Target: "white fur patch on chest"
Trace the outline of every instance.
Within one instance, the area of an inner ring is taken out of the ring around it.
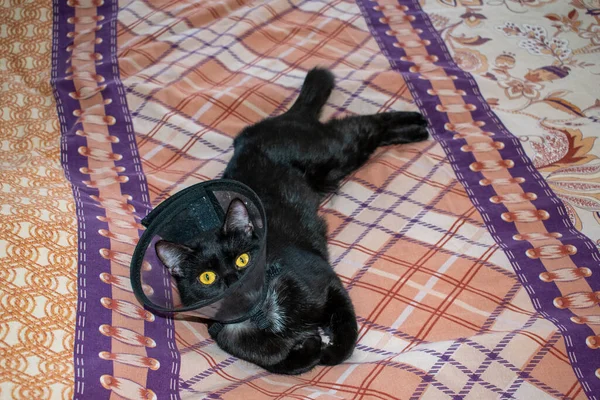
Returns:
[[[230,324],[226,324],[223,328],[222,334],[228,337],[228,340],[234,340],[241,335],[243,335],[248,332],[252,331],[254,329],[254,325],[251,321],[247,320],[239,323]]]
[[[270,325],[270,329],[274,332],[280,332],[284,330],[286,322],[286,316],[283,308],[280,303],[282,300],[272,285],[269,289],[265,303],[264,311]]]
[[[278,294],[275,285],[271,285],[268,290],[262,309],[264,315],[268,322],[268,329],[275,333],[283,331],[286,325],[287,319],[284,308],[281,304],[283,300],[282,296]],[[234,337],[248,333],[258,328],[252,320],[247,320],[242,322],[233,324],[226,324],[224,327],[224,332],[227,336]]]

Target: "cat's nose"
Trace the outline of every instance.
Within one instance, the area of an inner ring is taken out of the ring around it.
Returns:
[[[230,273],[232,274],[226,274],[228,275],[224,276],[224,281],[227,287],[231,285],[237,281],[237,277],[236,274]]]

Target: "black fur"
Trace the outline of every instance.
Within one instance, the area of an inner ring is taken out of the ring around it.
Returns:
[[[335,190],[343,178],[364,164],[375,149],[380,146],[421,141],[428,137],[425,120],[420,114],[411,112],[394,112],[334,119],[324,123],[319,122],[320,113],[334,86],[334,78],[328,70],[313,69],[308,74],[299,96],[290,110],[279,116],[267,119],[246,128],[234,141],[234,154],[223,177],[245,183],[259,195],[266,209],[269,233],[267,239],[267,263],[279,262],[284,271],[271,283],[264,312],[270,319],[270,327],[261,331],[250,321],[226,326],[214,339],[225,351],[275,373],[296,374],[306,372],[318,364],[333,365],[340,363],[351,355],[357,338],[357,325],[352,303],[340,280],[329,264],[325,222],[316,212],[325,195]],[[196,249],[175,249],[174,258],[178,263],[169,269],[181,271],[181,277],[174,273],[183,296],[187,291],[189,300],[202,295],[197,282],[198,274],[208,267],[235,280],[231,267],[239,254],[257,247],[251,228],[226,231],[227,220],[223,229],[201,239]],[[156,248],[164,263],[171,245],[164,242]],[[330,338],[327,344],[322,341],[319,328]],[[227,285],[226,279],[222,279],[220,285]]]

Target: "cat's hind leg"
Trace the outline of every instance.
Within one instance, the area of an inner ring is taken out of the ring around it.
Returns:
[[[378,123],[384,126],[383,132],[381,139],[380,146],[399,144],[405,144],[423,141],[427,139],[429,135],[427,129],[427,122],[423,116],[419,113],[413,112],[387,112],[373,115],[372,118],[379,119]]]
[[[395,144],[404,144],[422,141],[428,139],[427,122],[421,114],[413,112],[388,112],[378,114],[362,116],[352,116],[340,119],[332,119],[324,125],[328,131],[328,138],[324,140],[324,149],[327,149],[327,162],[316,166],[313,176],[321,186],[329,188],[337,187],[341,180],[364,164],[378,147]]]

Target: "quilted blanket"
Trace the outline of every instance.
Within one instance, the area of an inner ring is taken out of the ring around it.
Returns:
[[[0,397],[6,399],[444,399],[600,399],[600,118],[600,1],[596,0],[135,0],[6,0],[0,6]],[[142,308],[131,291],[128,264],[142,229],[140,221],[153,207],[190,184],[220,177],[232,153],[232,139],[245,126],[290,108],[307,71],[316,65],[332,69],[338,84],[325,108],[324,118],[398,110],[422,111],[430,123],[430,141],[381,149],[322,204],[321,213],[328,222],[331,262],[353,299],[360,329],[355,354],[345,363],[293,377],[276,376],[220,351],[200,322],[157,316]]]

